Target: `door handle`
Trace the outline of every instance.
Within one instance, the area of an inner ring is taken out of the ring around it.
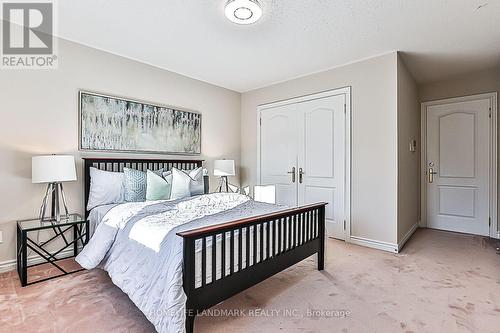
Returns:
[[[436,173],[438,172],[435,172],[433,168],[429,168],[428,173],[428,181],[429,183],[433,183],[434,179],[434,175],[438,174]]]
[[[289,174],[291,174],[292,179],[291,179],[293,184],[294,182],[295,184],[296,178],[296,168],[294,167],[292,167],[292,170],[287,172]]]
[[[302,168],[299,168],[299,183],[302,183],[303,181],[303,174],[305,174],[305,173]]]

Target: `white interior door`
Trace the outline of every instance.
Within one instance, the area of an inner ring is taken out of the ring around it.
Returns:
[[[260,130],[261,140],[261,159],[260,161],[261,185],[274,185],[276,193],[276,203],[286,205],[292,207],[297,205],[297,196],[296,173],[288,173],[294,171],[297,167],[297,147],[296,118],[295,105],[287,105],[263,111],[261,114],[261,126]]]
[[[325,214],[327,231],[329,236],[345,240],[344,220],[345,148],[345,94],[325,98],[308,101],[297,104],[298,122],[299,127],[298,134],[299,139],[298,160],[299,175],[298,190],[298,199],[299,205],[309,204],[322,201],[327,203]]]
[[[489,125],[490,99],[479,100],[439,105],[427,106],[426,110],[427,124],[427,159],[426,163],[427,173],[427,225],[432,228],[489,236],[489,178],[490,130]]]

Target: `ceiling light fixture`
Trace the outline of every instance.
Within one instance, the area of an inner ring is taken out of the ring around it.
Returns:
[[[225,16],[231,21],[238,24],[250,24],[254,23],[260,19],[262,15],[262,8],[257,0],[229,0],[225,7]]]

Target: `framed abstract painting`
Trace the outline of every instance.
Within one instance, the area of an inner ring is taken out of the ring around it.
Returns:
[[[201,154],[201,114],[197,112],[182,110],[171,107],[84,91],[79,91],[79,150],[97,151],[174,154],[185,154],[190,155]]]

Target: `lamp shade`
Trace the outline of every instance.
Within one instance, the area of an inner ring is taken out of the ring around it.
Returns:
[[[234,160],[215,160],[214,163],[214,175],[217,176],[234,176],[235,174],[235,165]]]
[[[45,183],[58,182],[73,181],[77,180],[74,156],[68,155],[48,155],[44,156],[36,156],[32,157],[32,183]]]

